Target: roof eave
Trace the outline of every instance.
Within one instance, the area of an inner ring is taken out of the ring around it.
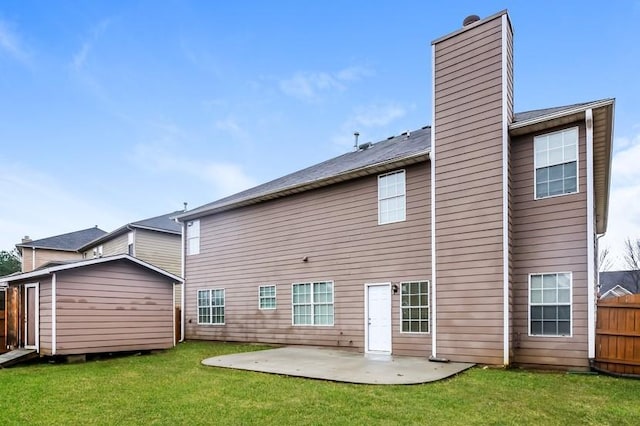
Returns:
[[[135,228],[153,231],[166,233],[178,235],[181,235],[181,231],[170,230],[161,228],[152,227],[134,224],[130,224],[130,228]]]
[[[395,167],[409,165],[428,160],[430,149],[426,149],[408,156],[396,158],[354,169],[328,177],[284,188],[257,196],[238,200],[221,205],[185,213],[176,216],[175,219],[182,222],[200,217],[249,205],[309,190],[314,189],[368,175],[378,172],[382,172]]]

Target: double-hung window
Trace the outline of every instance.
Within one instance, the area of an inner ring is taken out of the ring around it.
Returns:
[[[259,309],[264,310],[271,310],[276,309],[276,285],[263,285],[259,287]]]
[[[401,290],[401,331],[406,332],[429,333],[429,281],[418,281],[416,282],[403,282],[400,284]]]
[[[186,246],[187,244],[186,253],[188,255],[195,255],[200,253],[200,222],[201,221],[197,220],[186,222]]]
[[[529,278],[529,302],[530,316],[529,334],[544,336],[571,336],[571,309],[572,277],[571,273],[548,273],[546,274],[531,274]]]
[[[573,128],[535,137],[534,142],[535,162],[535,198],[538,199],[558,195],[574,193],[578,192],[578,174],[577,170],[578,158],[578,127]]]
[[[398,222],[406,220],[406,196],[405,173],[404,169],[378,176],[378,224],[384,224]]]
[[[225,324],[225,289],[203,289],[197,291],[198,324],[214,324],[221,325]]]
[[[325,282],[297,283],[292,285],[292,321],[293,325],[334,325],[334,305],[333,282],[327,281]]]

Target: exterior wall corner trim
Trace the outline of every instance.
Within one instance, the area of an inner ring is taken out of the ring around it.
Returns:
[[[594,192],[593,148],[593,110],[590,108],[585,111],[586,136],[587,190],[587,250],[587,314],[588,322],[587,326],[588,334],[588,358],[591,359],[595,358],[595,306],[596,302],[595,295],[595,257]]]

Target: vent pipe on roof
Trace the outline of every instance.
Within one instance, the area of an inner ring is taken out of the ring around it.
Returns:
[[[188,203],[187,202],[183,202],[184,207],[183,211],[187,211],[187,207]]]
[[[353,134],[355,139],[354,142],[354,151],[357,151],[358,149],[358,141],[359,135],[360,135],[358,131],[355,131]]]
[[[463,27],[465,27],[471,24],[480,20],[480,17],[477,15],[468,15],[463,21]]]

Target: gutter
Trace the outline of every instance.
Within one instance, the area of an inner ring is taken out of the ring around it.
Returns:
[[[589,109],[594,109],[615,104],[614,103],[614,98],[604,100],[595,102],[577,107],[538,117],[532,119],[513,123],[509,126],[509,130],[514,130],[549,121],[578,113],[585,112]]]

